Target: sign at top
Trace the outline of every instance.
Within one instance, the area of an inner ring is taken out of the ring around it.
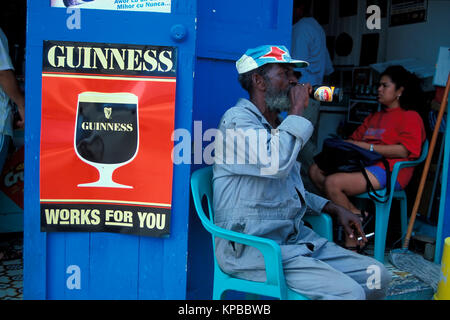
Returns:
[[[88,9],[112,10],[119,11],[129,11],[152,12],[171,13],[171,0],[50,0],[51,4],[51,7],[69,8],[70,7]]]

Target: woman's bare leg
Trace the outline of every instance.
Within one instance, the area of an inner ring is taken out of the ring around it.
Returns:
[[[311,179],[314,184],[320,191],[325,192],[325,183],[326,177],[322,170],[320,169],[316,163],[313,163],[310,167],[308,172]]]
[[[367,188],[367,183],[362,173],[356,172],[352,173],[338,173],[325,177],[324,186],[324,191],[327,197],[333,202],[346,208],[356,214],[361,214],[360,210],[354,206],[354,204],[350,201],[348,197],[360,194],[366,192]],[[376,190],[381,188],[378,181],[372,173],[366,171],[373,186]],[[345,245],[348,247],[355,247],[357,244],[356,240],[346,237]]]

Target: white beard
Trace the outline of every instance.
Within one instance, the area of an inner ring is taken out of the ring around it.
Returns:
[[[290,87],[289,89],[276,92],[270,84],[265,94],[265,101],[267,108],[271,111],[285,111],[289,110],[291,106],[291,102],[289,97],[289,93]]]

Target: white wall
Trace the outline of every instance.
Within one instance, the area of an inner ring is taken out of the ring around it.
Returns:
[[[435,65],[437,60],[438,50],[440,46],[450,47],[450,0],[429,0],[427,18],[426,22],[393,27],[389,27],[387,32],[386,55],[386,61],[393,60],[411,58],[416,58],[428,64]]]

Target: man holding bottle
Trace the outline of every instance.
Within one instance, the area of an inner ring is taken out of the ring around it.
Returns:
[[[302,219],[307,210],[317,213],[325,212],[335,216],[351,239],[361,237],[360,243],[366,242],[360,219],[344,208],[305,190],[300,174],[300,163],[296,161],[298,153],[311,136],[313,129],[311,122],[302,116],[307,106],[312,89],[309,84],[299,85],[293,75],[293,67],[307,67],[307,62],[292,59],[286,47],[265,45],[247,51],[236,63],[240,84],[249,94],[249,99],[241,99],[225,113],[220,122],[219,131],[224,139],[216,139],[216,150],[223,150],[227,159],[234,159],[244,150],[243,162],[221,161],[217,158],[213,170],[213,191],[215,222],[218,226],[229,230],[272,239],[280,245],[284,270],[287,284],[290,288],[312,299],[380,299],[384,297],[391,278],[384,266],[372,258],[360,255],[329,242],[304,225]],[[216,237],[215,255],[222,270],[236,277],[256,281],[265,281],[265,265],[263,257],[257,249]],[[276,127],[267,115],[277,110],[288,110],[288,116]],[[244,141],[253,131],[260,140],[252,147],[239,146],[239,141]],[[269,156],[268,161],[250,161],[256,148]],[[373,287],[369,282],[371,268],[377,269],[377,284]],[[264,168],[277,168],[268,174],[264,174]],[[235,140],[228,137],[236,137],[238,146],[234,148]],[[278,162],[275,166],[270,162],[274,159]],[[266,135],[256,134],[265,130]]]

